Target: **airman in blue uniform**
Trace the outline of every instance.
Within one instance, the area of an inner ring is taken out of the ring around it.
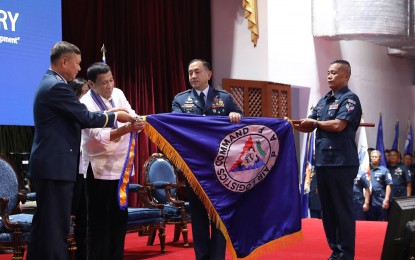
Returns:
[[[412,196],[415,195],[415,164],[413,164],[413,157],[412,153],[410,153],[406,152],[403,157],[402,162],[405,166],[407,166],[411,173],[412,187],[411,191],[412,190],[411,194]]]
[[[355,216],[355,220],[364,220],[365,218],[365,212],[368,211],[369,207],[370,197],[370,183],[367,178],[366,173],[362,171],[360,171],[354,180],[353,195],[354,212]]]
[[[389,171],[386,167],[380,165],[381,153],[377,150],[373,150],[371,153],[371,166],[370,175],[372,188],[371,199],[371,203],[370,208],[367,214],[367,220],[383,221],[387,221],[387,211],[389,207],[390,203],[390,197],[391,191],[392,179],[391,175]]]
[[[230,122],[235,123],[239,122],[242,116],[242,112],[236,104],[230,94],[225,91],[213,89],[209,86],[208,82],[212,74],[209,63],[200,59],[194,59],[189,64],[189,81],[192,88],[176,95],[172,103],[172,113],[185,113],[197,115],[216,116],[229,116]],[[225,259],[226,240],[221,231],[216,227],[215,223],[210,223],[208,214],[204,206],[192,189],[186,180],[186,183],[191,214],[193,241],[196,260],[220,260]]]
[[[236,112],[241,114],[241,111],[234,101],[229,93],[223,90],[218,90],[208,86],[206,102],[204,106],[200,99],[199,95],[195,89],[190,89],[180,93],[176,95],[173,101],[172,108],[172,112],[186,113],[190,114],[203,115],[228,116],[230,112]]]
[[[353,182],[359,167],[358,151],[355,140],[355,135],[359,125],[362,113],[359,97],[349,89],[347,85],[351,74],[351,68],[349,62],[342,60],[334,60],[328,68],[327,81],[331,91],[317,103],[308,119],[302,119],[299,124],[294,124],[294,128],[303,132],[310,132],[317,128],[315,149],[316,157],[315,163],[318,189],[321,203],[323,224],[327,240],[332,253],[329,259],[341,259],[350,260],[354,259],[355,249],[355,225],[353,205]]]
[[[390,150],[390,160],[388,168],[391,174],[393,183],[392,188],[392,192],[391,201],[393,201],[393,198],[410,196],[412,191],[412,179],[411,172],[408,167],[403,164],[399,162],[399,152],[395,150]]]

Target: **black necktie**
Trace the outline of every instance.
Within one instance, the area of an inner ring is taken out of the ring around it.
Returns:
[[[202,91],[200,94],[201,107],[202,106],[204,109],[205,105],[205,95]]]

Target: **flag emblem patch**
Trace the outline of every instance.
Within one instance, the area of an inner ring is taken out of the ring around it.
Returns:
[[[218,152],[214,162],[216,176],[223,186],[234,192],[244,192],[250,190],[267,176],[274,164],[278,156],[279,146],[279,142],[277,134],[271,129],[263,125],[248,125],[233,132],[224,137],[220,143]]]

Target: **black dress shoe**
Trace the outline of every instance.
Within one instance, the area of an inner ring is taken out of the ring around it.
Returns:
[[[332,253],[328,259],[329,260],[343,260],[343,259],[342,255],[341,255],[337,253]]]

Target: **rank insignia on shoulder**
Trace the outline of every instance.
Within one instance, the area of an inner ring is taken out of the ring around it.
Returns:
[[[61,82],[63,82],[64,81],[61,76],[57,75],[54,75],[57,80]]]
[[[333,103],[335,104],[332,104],[329,106],[329,110],[336,109],[338,109],[339,104],[337,103]]]

